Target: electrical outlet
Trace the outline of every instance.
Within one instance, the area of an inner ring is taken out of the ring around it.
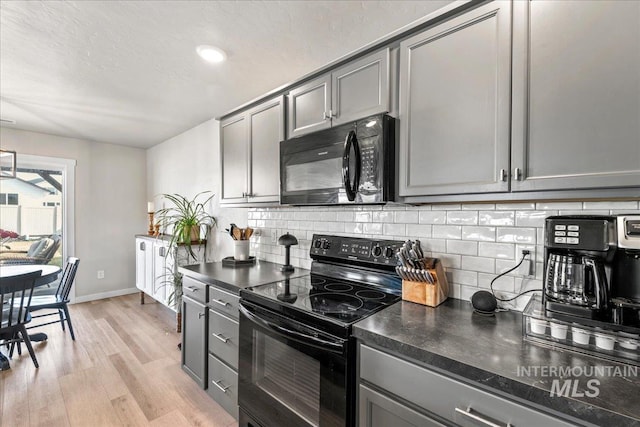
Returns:
[[[97,273],[97,279],[103,279],[105,278],[105,274],[104,270],[98,270]]]
[[[521,250],[522,255],[526,257],[525,258],[522,263],[518,269],[518,274],[524,277],[529,278],[533,278],[535,275],[535,249],[525,249],[527,248]]]

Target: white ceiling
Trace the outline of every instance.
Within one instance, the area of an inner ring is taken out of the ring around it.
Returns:
[[[150,147],[317,69],[445,5],[448,1],[67,1],[4,1],[0,1],[0,117],[17,123],[3,126],[138,147]],[[205,64],[194,52],[199,44],[211,44],[226,50],[229,60],[219,65]]]

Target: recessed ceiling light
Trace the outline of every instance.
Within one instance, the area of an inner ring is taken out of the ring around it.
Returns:
[[[226,58],[226,53],[222,50],[216,47],[208,45],[201,45],[196,48],[196,50],[199,56],[204,60],[208,62],[215,63],[223,62]]]

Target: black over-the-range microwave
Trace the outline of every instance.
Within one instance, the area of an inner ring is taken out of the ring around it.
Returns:
[[[282,141],[280,145],[280,200],[282,204],[299,205],[368,204],[381,204],[394,200],[395,183],[394,179],[395,127],[395,119],[387,115],[376,115],[343,125]]]

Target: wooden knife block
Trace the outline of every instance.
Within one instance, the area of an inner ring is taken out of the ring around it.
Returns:
[[[435,279],[433,284],[425,282],[420,282],[405,280],[402,281],[402,299],[408,301],[432,307],[438,306],[448,298],[449,292],[449,287],[444,270],[440,261],[436,259],[434,268],[428,270]]]

